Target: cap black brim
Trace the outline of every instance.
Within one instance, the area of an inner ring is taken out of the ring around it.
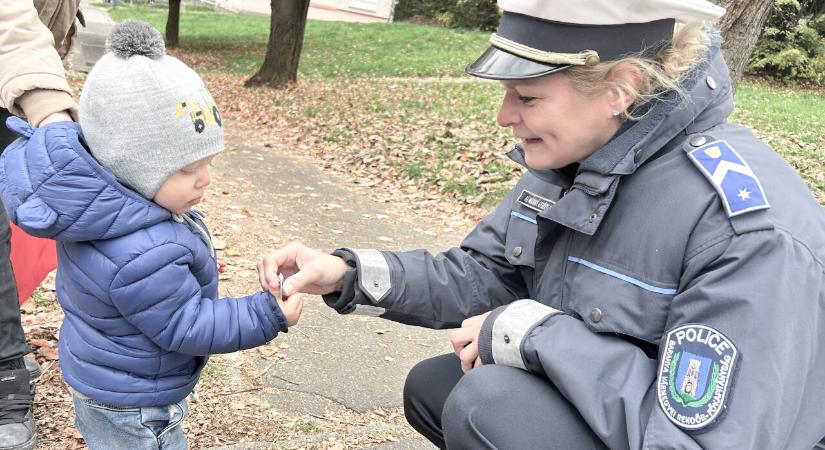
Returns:
[[[562,70],[570,66],[568,65],[557,65],[538,63],[512,54],[492,46],[490,46],[476,61],[466,67],[465,72],[470,75],[481,78],[497,80],[512,80],[536,78]]]

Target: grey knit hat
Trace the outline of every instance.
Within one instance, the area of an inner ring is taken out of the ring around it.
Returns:
[[[164,42],[159,32],[149,24],[135,20],[127,20],[116,26],[106,41],[107,53],[98,61],[89,74],[82,91],[79,107],[80,123],[91,152],[101,165],[112,171],[116,177],[148,199],[153,199],[158,189],[168,176],[183,167],[196,161],[220,152],[224,149],[222,123],[218,109],[200,77],[191,69],[174,57],[166,55]]]

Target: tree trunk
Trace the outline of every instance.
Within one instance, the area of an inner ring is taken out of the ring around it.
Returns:
[[[179,33],[180,11],[181,0],[169,0],[169,7],[165,33],[166,47],[169,48],[177,47],[179,43]]]
[[[710,0],[714,3],[726,8],[726,12],[719,22],[719,27],[724,37],[722,48],[725,59],[729,67],[731,76],[733,82],[732,86],[734,93],[758,39],[772,10],[773,0]]]
[[[256,74],[245,82],[245,86],[260,85],[266,85],[277,88],[281,88],[297,81],[297,73],[310,0],[271,0],[271,10],[270,33],[266,55],[262,66]]]

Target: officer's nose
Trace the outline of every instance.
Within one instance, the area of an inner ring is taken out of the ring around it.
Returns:
[[[518,97],[517,93],[511,90],[506,90],[503,100],[497,115],[497,121],[500,126],[505,127],[511,127],[519,123],[521,119],[517,107]]]

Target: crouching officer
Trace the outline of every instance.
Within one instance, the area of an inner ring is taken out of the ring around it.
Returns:
[[[485,53],[466,69],[470,75],[501,81],[505,95],[496,120],[519,141],[508,156],[528,170],[499,206],[468,235],[461,246],[433,256],[424,251],[384,252],[344,248],[329,256],[293,243],[263,260],[263,283],[270,289],[278,289],[277,272],[287,275],[285,291],[325,294],[326,303],[341,313],[369,312],[394,321],[435,328],[460,327],[450,335],[456,353],[423,361],[409,373],[404,392],[405,413],[412,426],[441,448],[563,449],[582,448],[773,448],[811,449],[825,434],[823,375],[825,371],[825,216],[798,173],[747,129],[726,122],[733,108],[731,81],[719,48],[720,36],[708,25],[725,11],[704,0],[579,0],[498,0],[504,16]]]

